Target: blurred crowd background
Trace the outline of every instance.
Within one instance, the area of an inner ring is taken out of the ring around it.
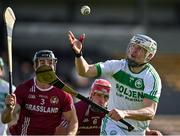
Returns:
[[[159,73],[162,79],[163,87],[159,106],[157,111],[157,115],[151,124],[151,128],[157,129],[166,134],[174,135],[180,133],[180,50],[180,0],[112,0],[114,1],[106,0],[32,0],[28,1],[24,0],[18,0],[14,1],[6,0],[0,0],[0,56],[7,62],[6,30],[3,20],[3,12],[5,8],[10,5],[14,11],[17,19],[13,34],[13,82],[16,86],[21,82],[28,79],[33,76],[32,58],[35,52],[41,49],[48,49],[53,50],[58,59],[57,72],[60,78],[84,95],[88,95],[88,90],[93,80],[78,76],[74,68],[74,55],[70,47],[67,34],[70,29],[77,36],[85,32],[86,36],[83,48],[84,57],[88,59],[89,62],[94,63],[100,61],[104,61],[108,59],[120,59],[125,55],[127,44],[132,36],[137,33],[146,34],[156,40],[158,44],[158,51],[152,63]],[[90,15],[86,16],[82,16],[79,9],[84,5],[89,5],[92,11]],[[6,73],[8,70],[6,67]],[[6,79],[8,80],[7,74]]]

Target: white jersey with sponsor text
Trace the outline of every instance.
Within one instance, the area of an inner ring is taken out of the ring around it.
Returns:
[[[97,63],[96,65],[99,77],[100,76],[102,76],[106,78],[111,82],[112,86],[110,93],[110,96],[108,106],[108,110],[111,110],[115,108],[123,110],[130,110],[139,109],[143,107],[143,98],[148,98],[158,103],[161,91],[161,80],[158,74],[151,64],[146,64],[146,66],[141,72],[137,73],[135,73],[131,72],[128,66],[126,59],[121,59],[123,60],[109,60],[103,63]],[[124,119],[136,127],[136,130],[144,131],[149,125],[149,121],[139,121],[128,119]],[[122,123],[116,122],[119,126],[124,127]]]

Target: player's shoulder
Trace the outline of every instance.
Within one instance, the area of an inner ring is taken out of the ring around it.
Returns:
[[[152,78],[157,80],[161,80],[159,75],[155,68],[150,64],[147,64],[147,68],[146,77]]]
[[[147,67],[148,72],[152,74],[153,75],[159,75],[156,69],[149,63],[146,65]]]
[[[18,87],[16,88],[26,88],[30,87],[34,84],[34,80],[33,79],[29,79],[29,80],[24,81],[16,86]]]
[[[81,100],[81,101],[76,102],[75,105],[76,110],[77,109],[82,109],[80,110],[85,109],[88,107],[88,104]]]
[[[115,68],[124,67],[127,63],[126,59],[122,59],[118,60],[112,59],[114,60],[108,60],[103,63],[105,66],[109,66]]]
[[[108,60],[105,62],[112,63],[116,63],[114,64],[119,63],[125,63],[126,61],[126,59],[111,59],[113,60]]]

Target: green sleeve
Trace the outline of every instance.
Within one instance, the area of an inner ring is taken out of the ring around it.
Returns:
[[[100,63],[96,63],[95,65],[97,70],[97,74],[96,78],[100,77],[102,73],[101,66],[100,68]]]
[[[144,94],[144,98],[146,98],[152,100],[156,102],[159,102],[159,98],[158,98],[155,96],[153,96],[148,94]]]

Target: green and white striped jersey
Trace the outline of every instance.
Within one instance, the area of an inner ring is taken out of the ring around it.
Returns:
[[[112,86],[110,93],[109,101],[108,106],[108,110],[111,110],[115,108],[123,110],[133,110],[143,108],[143,98],[147,98],[158,103],[161,92],[162,85],[161,84],[161,80],[158,74],[151,64],[146,64],[145,68],[140,72],[138,73],[133,73],[129,68],[126,59],[121,59],[123,60],[109,60],[103,63],[101,62],[96,64],[97,69],[98,73],[98,76],[103,76],[111,82]],[[141,130],[142,131],[146,129],[149,125],[149,121],[140,121],[128,119],[124,119],[126,120],[137,128],[137,130]],[[119,123],[117,124],[122,126],[122,123],[116,122]]]

